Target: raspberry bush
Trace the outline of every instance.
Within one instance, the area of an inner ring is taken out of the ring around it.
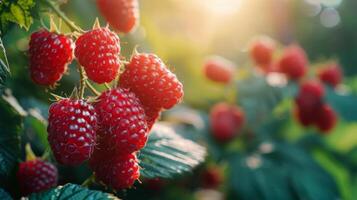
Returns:
[[[131,199],[165,200],[169,199],[216,200],[267,200],[292,199],[316,200],[342,199],[353,200],[355,196],[356,147],[357,95],[353,71],[344,60],[355,52],[344,45],[342,56],[338,45],[333,45],[334,55],[320,56],[319,52],[332,49],[314,49],[323,45],[314,34],[292,40],[292,35],[285,35],[289,26],[280,26],[286,20],[278,20],[279,30],[269,31],[275,38],[250,33],[256,19],[269,19],[258,12],[251,16],[246,12],[239,23],[224,17],[235,17],[228,12],[240,6],[255,5],[254,1],[237,5],[231,0],[228,10],[224,8],[228,0],[212,1],[111,0],[2,0],[0,7],[0,199],[75,199]],[[265,8],[266,1],[258,1],[259,8]],[[345,35],[326,42],[341,40],[349,35]],[[317,41],[307,43],[306,38],[312,37]],[[237,34],[228,35],[234,29],[239,29]],[[349,16],[341,15],[341,20]],[[235,25],[226,25],[233,21]]]

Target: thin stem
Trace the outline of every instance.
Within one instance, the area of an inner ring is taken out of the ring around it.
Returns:
[[[85,73],[82,66],[78,65],[78,68],[80,76],[80,80],[79,95],[80,99],[83,99],[84,95],[84,92],[86,84],[86,80]]]
[[[49,157],[51,153],[51,151],[49,147],[47,147],[41,157],[43,160],[47,160]]]
[[[100,94],[100,92],[96,90],[92,84],[87,80],[86,81],[86,85],[91,91],[93,93],[97,96],[101,95]]]
[[[104,85],[106,88],[106,89],[110,90],[111,88],[109,84],[108,83],[104,83]]]
[[[85,180],[81,185],[81,186],[88,187],[93,183],[94,183],[95,178],[93,174]]]
[[[62,19],[72,30],[73,31],[83,32],[83,30],[74,24],[60,9],[50,0],[42,0],[60,17],[61,19],[62,17]]]

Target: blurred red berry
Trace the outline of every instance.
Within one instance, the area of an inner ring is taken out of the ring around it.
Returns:
[[[52,86],[58,81],[59,81],[67,69],[67,65],[72,61],[73,57],[73,50],[74,46],[72,40],[67,37],[63,35],[50,32],[46,30],[41,30],[32,34],[31,37],[29,47],[29,55],[30,59],[29,63],[30,67],[30,74],[33,81],[38,84],[48,86]]]
[[[111,187],[116,190],[120,190],[130,188],[134,183],[140,176],[140,169],[138,164],[138,160],[135,153],[129,154],[112,154],[111,157],[105,157],[101,151],[95,151],[89,163],[90,166],[94,172],[95,176],[97,180],[102,182],[106,185]]]
[[[201,181],[202,187],[212,189],[217,189],[223,182],[223,177],[222,173],[219,168],[215,167],[211,167],[204,170],[201,175]]]
[[[138,0],[98,0],[96,1],[100,12],[103,16],[114,29],[120,32],[127,33],[133,31],[137,24],[139,19],[139,9]]]
[[[331,64],[321,69],[318,73],[318,75],[321,81],[333,87],[335,87],[339,84],[340,84],[343,78],[342,70],[338,64]]]
[[[297,105],[298,105],[299,109],[304,110],[312,110],[315,108],[320,106],[323,102],[323,98],[325,93],[323,85],[319,82],[314,80],[310,80],[302,83],[300,86],[299,92],[295,100]]]
[[[234,64],[230,61],[218,56],[208,58],[204,64],[204,72],[206,77],[211,80],[215,82],[226,84],[230,82],[233,79],[234,75],[234,68],[235,68]]]
[[[75,54],[81,66],[83,66],[88,78],[99,84],[106,83],[113,81],[116,77],[119,71],[120,66],[120,62],[119,55],[121,50],[119,37],[115,33],[111,31],[107,28],[98,28],[87,32],[80,36],[76,42]]]
[[[295,45],[291,45],[285,49],[282,56],[279,61],[279,67],[281,72],[285,74],[289,78],[294,80],[302,78],[306,73],[307,71],[308,60],[305,51],[299,46]]]
[[[183,86],[181,82],[177,79],[176,75],[169,71],[165,65],[160,58],[153,54],[137,54],[132,57],[130,63],[126,67],[124,72],[120,78],[120,86],[125,88],[129,88],[140,99],[141,103],[145,106],[168,109],[172,108],[174,106],[182,100],[184,94],[183,90]]]
[[[151,107],[149,106],[144,106],[144,109],[146,117],[146,121],[148,126],[148,130],[152,130],[151,129],[155,123],[157,121],[158,121],[161,115],[162,108]]]
[[[273,40],[269,38],[261,38],[253,42],[250,48],[250,55],[257,65],[261,66],[265,66],[269,65],[272,61],[273,53],[275,49],[275,45]]]
[[[210,115],[211,131],[213,135],[214,138],[220,142],[227,142],[234,138],[239,132],[245,120],[244,118],[244,114],[238,107],[229,105],[225,103],[219,103],[214,106],[211,110]]]
[[[314,124],[316,120],[316,112],[319,108],[317,107],[312,110],[305,110],[298,107],[296,107],[294,111],[295,116],[300,123],[302,125],[306,127],[307,127]]]
[[[98,115],[99,129],[97,134],[100,147],[107,150],[107,152],[125,154],[134,152],[144,147],[146,143],[148,135],[148,129],[144,109],[135,94],[124,88],[116,88],[102,93],[95,105]]]
[[[17,172],[17,179],[19,184],[21,195],[26,196],[32,193],[40,192],[51,188],[57,186],[58,174],[57,169],[55,166],[48,162],[43,161],[39,159],[27,161],[20,163],[19,168]]]
[[[337,116],[335,112],[329,105],[325,104],[319,108],[319,110],[316,114],[316,124],[320,131],[321,131],[324,133],[326,133],[332,130],[335,126],[337,122]]]
[[[48,140],[55,157],[60,164],[69,165],[79,165],[90,157],[94,149],[96,140],[97,120],[97,115],[92,105],[83,100],[78,100],[64,99],[51,105],[49,110],[48,129]]]

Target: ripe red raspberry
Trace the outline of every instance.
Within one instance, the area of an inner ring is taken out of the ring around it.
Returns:
[[[57,169],[55,166],[48,162],[43,161],[39,159],[34,159],[36,160],[32,160],[20,163],[19,168],[17,172],[17,179],[20,187],[21,195],[26,196],[30,194],[46,190],[51,188],[57,185],[58,174]]]
[[[304,76],[306,74],[307,70],[308,60],[304,50],[300,47],[296,45],[291,45],[293,46],[290,46],[285,49],[281,58],[279,61],[279,67],[281,72],[291,79],[295,80],[300,78]]]
[[[253,42],[250,48],[250,55],[257,65],[262,66],[267,66],[271,63],[275,46],[274,42],[269,38],[261,38]]]
[[[229,105],[225,103],[219,103],[214,106],[211,110],[210,115],[211,131],[213,135],[214,139],[215,138],[220,142],[227,142],[234,138],[239,132],[244,122],[244,114],[238,107]]]
[[[96,139],[97,121],[97,115],[92,105],[83,100],[78,100],[64,99],[51,105],[49,110],[48,129],[48,139],[55,157],[60,164],[69,165],[77,165],[88,159],[91,155],[94,149]]]
[[[167,69],[165,65],[160,58],[153,54],[137,54],[132,57],[130,63],[126,67],[124,72],[120,78],[120,86],[128,88],[138,96],[143,105],[147,106],[156,107],[161,107],[166,109],[170,109],[175,105],[180,102],[183,96],[183,87],[177,78],[172,72]]]
[[[313,109],[314,110],[305,110],[298,107],[296,107],[294,111],[295,116],[300,123],[302,125],[306,127],[307,127],[314,124],[316,120],[316,112],[318,109],[318,107]]]
[[[112,32],[107,28],[99,28],[87,32],[79,37],[76,43],[75,54],[79,62],[84,68],[88,78],[99,84],[107,82],[110,82],[115,79],[118,73],[120,66],[120,60],[119,55],[121,50],[119,37],[113,32]]]
[[[38,84],[47,86],[51,86],[61,79],[62,76],[67,69],[67,65],[72,61],[73,57],[73,44],[72,40],[63,35],[50,32],[46,30],[41,30],[32,34],[31,37],[29,47],[29,55],[30,59],[29,63],[30,67],[30,74],[33,81]]]
[[[308,110],[312,111],[315,108],[319,107],[323,102],[323,97],[325,93],[324,89],[320,82],[314,80],[310,80],[302,83],[300,86],[299,92],[295,100],[297,105],[298,105],[299,109],[304,110]]]
[[[99,124],[100,128],[97,134],[99,142],[102,148],[105,148],[107,152],[114,152],[122,154],[129,153],[142,149],[146,143],[148,135],[148,129],[144,110],[139,100],[135,95],[127,89],[117,88],[105,92],[99,97],[99,101],[95,104],[98,115]]]
[[[225,84],[229,83],[232,79],[234,75],[234,69],[235,67],[233,63],[226,59],[218,56],[214,56],[206,60],[204,64],[204,72],[207,78],[211,80],[216,82]]]
[[[134,30],[136,26],[139,19],[139,15],[138,2],[137,0],[98,0],[96,1],[100,12],[113,28],[120,32],[128,33]]]
[[[160,118],[162,109],[161,108],[157,108],[148,106],[144,106],[145,115],[146,117],[146,121],[148,126],[148,130],[152,130],[151,129],[157,120]]]
[[[97,149],[90,160],[89,164],[93,171],[97,180],[102,182],[106,185],[111,187],[116,190],[126,189],[131,187],[134,183],[140,176],[140,170],[137,158],[135,153],[129,154],[113,154],[109,157],[105,157],[101,151]]]
[[[337,121],[337,117],[335,112],[334,111],[329,105],[325,104],[319,108],[319,111],[315,114],[316,120],[316,124],[320,131],[321,131],[324,133],[326,133],[333,129],[335,126]]]
[[[221,185],[223,181],[223,177],[222,173],[219,168],[215,167],[211,167],[204,170],[201,175],[201,183],[204,188],[215,189],[216,189]]]
[[[340,84],[343,78],[342,70],[338,64],[331,64],[323,68],[319,71],[318,75],[321,81],[333,87],[335,87],[339,84]]]

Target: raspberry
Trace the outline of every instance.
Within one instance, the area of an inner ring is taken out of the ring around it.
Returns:
[[[333,87],[335,87],[339,84],[340,84],[343,78],[343,75],[340,66],[337,64],[333,64],[329,65],[320,70],[318,74],[320,80],[325,83]]]
[[[183,96],[183,87],[174,74],[167,69],[165,65],[160,58],[153,54],[137,54],[132,57],[130,63],[126,67],[126,69],[121,76],[120,81],[120,86],[128,88],[138,96],[143,105],[147,106],[156,107],[161,107],[166,109],[170,109],[175,105],[180,102]]]
[[[159,118],[160,118],[161,114],[161,110],[162,110],[161,108],[157,108],[148,106],[144,106],[145,115],[146,117],[146,121],[148,126],[148,130],[151,130],[152,127]]]
[[[100,12],[113,28],[120,32],[128,33],[134,30],[137,24],[139,16],[138,4],[138,0],[97,0],[97,8],[98,6]]]
[[[312,110],[317,107],[319,107],[322,103],[325,92],[323,87],[320,83],[320,82],[313,80],[309,80],[301,84],[300,89],[298,95],[295,100],[299,108],[303,110]]]
[[[226,84],[230,82],[232,80],[234,73],[234,68],[235,68],[234,64],[224,58],[217,56],[207,59],[204,65],[204,72],[207,78],[213,81]]]
[[[227,142],[234,138],[238,133],[242,127],[243,124],[245,119],[244,118],[244,114],[238,107],[229,105],[224,103],[219,103],[214,106],[211,110],[210,115],[211,130],[214,138],[215,138],[220,142]]]
[[[262,66],[267,66],[271,63],[274,49],[275,49],[275,45],[273,41],[269,38],[263,38],[256,40],[251,46],[250,51],[250,55],[257,65]]]
[[[145,146],[148,135],[148,129],[144,110],[139,100],[135,95],[127,89],[117,88],[105,92],[99,97],[99,101],[95,104],[98,115],[100,129],[98,132],[98,140],[102,148],[106,148],[107,152],[115,151],[120,154],[133,152],[139,150]]]
[[[93,152],[96,139],[97,121],[96,113],[92,105],[83,100],[78,100],[64,99],[51,105],[49,111],[48,139],[55,157],[58,162],[65,165],[77,165],[88,159]]]
[[[32,80],[36,83],[40,85],[50,86],[54,85],[58,81],[59,81],[67,69],[67,65],[72,61],[73,57],[73,45],[72,40],[63,35],[58,34],[50,32],[46,30],[41,30],[32,34],[31,37],[29,47],[29,55],[30,59],[29,63],[30,67],[30,73]]]
[[[120,60],[119,56],[121,49],[120,44],[120,40],[118,36],[107,28],[99,28],[87,32],[79,37],[76,43],[75,54],[79,62],[84,68],[88,78],[99,84],[107,82],[110,82],[115,79],[118,73],[120,66]]]
[[[201,180],[203,188],[216,189],[222,184],[223,180],[223,176],[219,168],[215,167],[211,167],[209,168],[204,170],[201,175]]]
[[[329,105],[325,104],[319,108],[319,110],[316,115],[316,124],[320,131],[324,133],[326,133],[333,129],[335,126],[337,121],[337,117],[335,112],[334,111]]]
[[[295,109],[295,115],[297,119],[303,126],[307,127],[314,124],[316,120],[315,120],[316,118],[315,113],[316,115],[316,110],[319,108],[315,108],[312,110],[304,110],[298,107],[296,108]]]
[[[281,72],[291,79],[295,80],[300,78],[304,76],[306,74],[308,62],[306,55],[303,49],[300,47],[296,45],[291,45],[291,46],[285,49],[281,58],[279,61],[279,67]]]
[[[55,166],[48,162],[43,161],[39,159],[34,159],[36,160],[32,160],[20,163],[19,168],[17,172],[17,179],[20,187],[21,195],[26,196],[30,194],[46,190],[56,186],[57,184],[58,174],[57,169]]]
[[[129,154],[112,154],[112,157],[103,157],[103,153],[100,151],[95,151],[95,152],[90,160],[89,164],[93,171],[97,180],[100,181],[116,190],[126,189],[131,187],[134,183],[140,176],[140,171],[137,158],[135,153]]]

